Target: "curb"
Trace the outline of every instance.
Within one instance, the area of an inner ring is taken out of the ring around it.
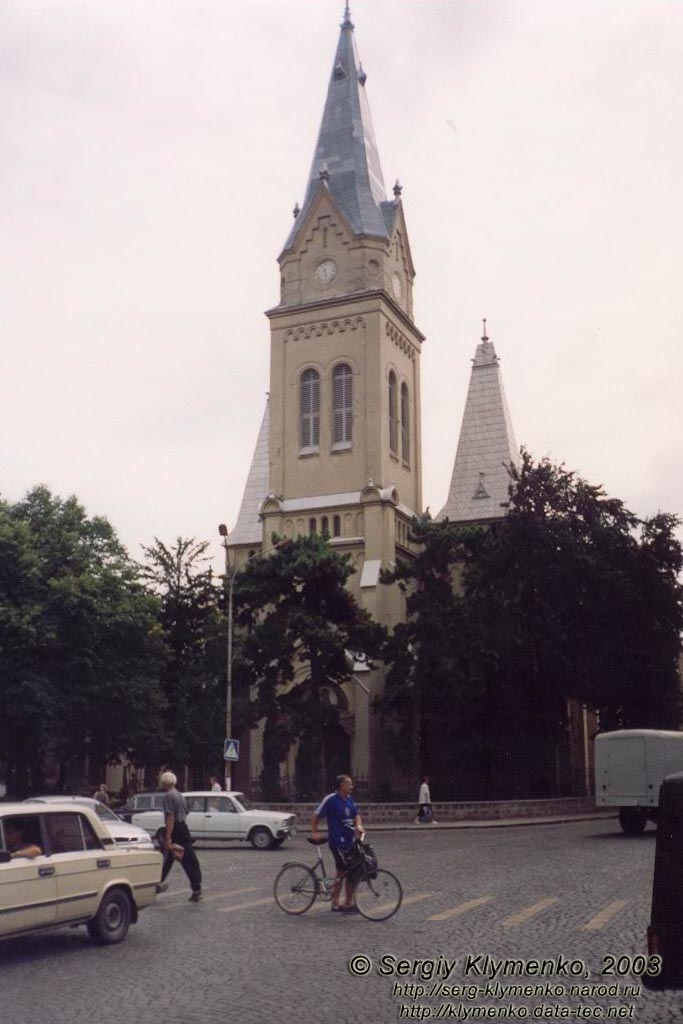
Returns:
[[[554,817],[519,819],[514,818],[504,819],[490,819],[478,821],[473,820],[452,822],[440,822],[429,826],[411,823],[365,823],[366,830],[370,832],[391,831],[404,831],[433,833],[442,830],[497,828],[512,827],[525,827],[545,825],[556,825],[584,821],[600,821],[614,819],[618,816],[614,813],[595,813],[591,814],[559,816]]]

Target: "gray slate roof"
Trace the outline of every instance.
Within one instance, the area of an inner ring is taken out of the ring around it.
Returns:
[[[505,466],[519,465],[520,458],[503,386],[498,358],[492,342],[485,335],[476,350],[447,502],[436,519],[463,522],[501,518],[504,514],[508,496],[509,476]]]
[[[293,245],[321,183],[320,172],[324,168],[329,173],[328,188],[356,234],[388,238],[393,225],[396,204],[386,199],[385,187],[365,87],[365,74],[362,69],[355,42],[353,26],[347,11],[341,30],[329,84],[327,97],[304,201],[285,245],[285,251]]]
[[[230,532],[228,539],[229,545],[245,544],[249,543],[262,544],[262,525],[259,519],[259,511],[262,503],[269,492],[269,405],[267,401],[263,417],[236,524],[234,530]]]

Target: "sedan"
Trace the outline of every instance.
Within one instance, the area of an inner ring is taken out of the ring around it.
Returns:
[[[232,840],[248,842],[256,849],[265,850],[280,846],[287,838],[295,833],[294,823],[296,815],[250,808],[248,800],[242,792],[195,791],[183,793],[188,811],[187,826],[194,839],[227,841]],[[158,841],[165,833],[163,812],[152,810],[134,815],[133,822],[144,829]]]
[[[137,846],[149,848],[152,844],[149,836],[144,829],[123,821],[112,810],[102,803],[92,798],[83,796],[64,796],[51,795],[31,798],[24,802],[29,803],[37,802],[45,803],[76,804],[87,807],[94,811],[118,846]]]

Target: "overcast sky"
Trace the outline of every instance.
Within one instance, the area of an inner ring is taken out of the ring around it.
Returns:
[[[39,482],[109,518],[135,558],[141,544],[182,535],[217,542],[217,523],[235,523],[268,389],[269,330],[263,311],[278,302],[278,256],[290,228],[294,203],[303,199],[343,11],[339,0],[4,0],[0,6],[0,306],[2,326],[0,492],[13,501]],[[683,2],[670,0],[357,0],[351,6],[387,191],[399,177],[415,266],[415,322],[427,337],[422,358],[424,501],[436,513],[446,500],[472,359],[484,315],[499,356],[517,439],[537,455],[564,462],[642,515],[683,511],[682,350]]]

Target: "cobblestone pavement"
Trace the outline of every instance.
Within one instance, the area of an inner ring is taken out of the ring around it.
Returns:
[[[650,830],[640,837],[624,837],[613,820],[482,830],[370,833],[381,863],[401,877],[405,901],[396,916],[382,923],[329,912],[328,905],[317,904],[303,917],[286,916],[272,901],[272,883],[283,862],[294,860],[312,863],[316,855],[302,833],[278,851],[260,852],[237,846],[197,847],[205,877],[206,902],[189,906],[185,874],[176,866],[170,877],[171,886],[141,918],[122,945],[106,948],[91,945],[84,929],[48,933],[0,944],[0,1020],[6,1024],[229,1024],[284,1020],[344,1024],[361,1021],[369,1024],[406,1019],[536,1019],[623,1019],[656,1024],[680,1018],[683,992],[626,992],[625,985],[638,985],[634,976],[602,975],[610,955],[630,957],[643,953],[648,920],[656,833]],[[480,954],[526,961],[526,974],[508,973],[486,988],[495,963],[466,959]],[[352,956],[366,955],[373,962],[368,976],[354,976],[348,967]],[[554,961],[535,977],[528,960]],[[534,995],[506,989],[510,985],[541,987]],[[608,986],[571,994],[571,985]],[[498,1016],[479,1016],[489,1006]],[[454,988],[435,990],[438,981]]]

